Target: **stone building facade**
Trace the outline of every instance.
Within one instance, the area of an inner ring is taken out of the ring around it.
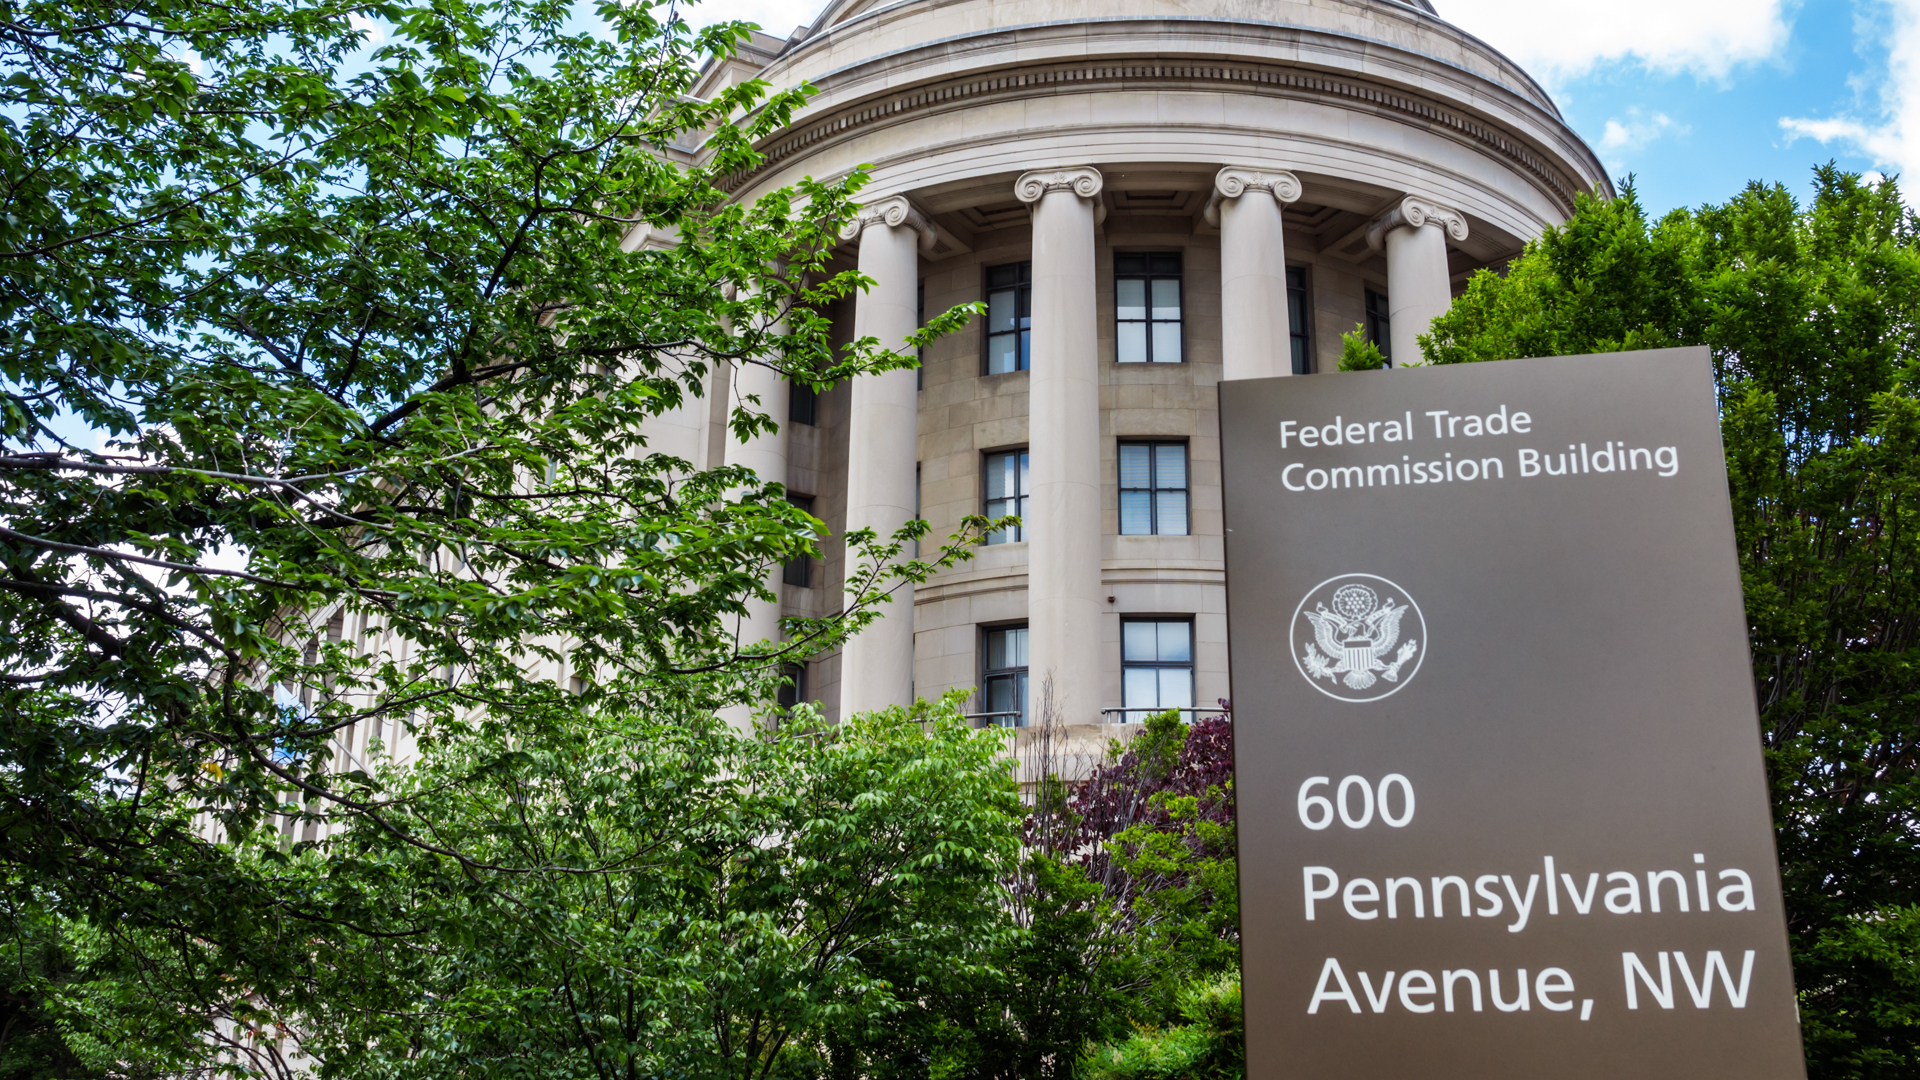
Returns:
[[[779,435],[730,446],[717,424],[724,397],[665,420],[656,443],[698,463],[743,462],[784,484],[838,535],[868,525],[887,533],[918,513],[943,537],[967,514],[1019,513],[1024,525],[891,605],[885,618],[842,652],[810,659],[799,678],[829,717],[969,687],[982,722],[1027,723],[1048,681],[1058,719],[1073,726],[1139,718],[1142,708],[1208,706],[1229,695],[1217,400],[1221,380],[1333,371],[1344,334],[1361,326],[1395,362],[1417,356],[1416,338],[1476,269],[1502,267],[1528,240],[1571,214],[1576,192],[1608,188],[1601,165],[1527,73],[1417,0],[840,0],[786,40],[759,34],[733,62],[707,70],[705,90],[757,76],[779,88],[809,81],[820,93],[765,146],[766,165],[731,182],[742,201],[807,176],[829,180],[864,164],[873,176],[841,256],[876,285],[832,313],[838,334],[899,343],[929,313],[977,300],[990,312],[924,351],[923,366],[812,394],[742,370],[729,393],[755,393],[785,422]],[[842,550],[829,538],[820,561],[782,571],[780,609],[758,609],[742,631],[750,639],[776,635],[779,613],[825,615],[841,603]]]

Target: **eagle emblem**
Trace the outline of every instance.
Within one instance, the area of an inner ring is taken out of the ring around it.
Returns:
[[[1303,599],[1295,615],[1296,664],[1312,685],[1331,696],[1348,701],[1373,701],[1399,689],[1418,667],[1425,627],[1417,608],[1399,587],[1374,575],[1349,574],[1321,583]]]

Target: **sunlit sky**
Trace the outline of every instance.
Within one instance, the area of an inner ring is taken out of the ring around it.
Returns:
[[[1906,199],[1913,206],[1920,189],[1920,0],[1432,0],[1441,16],[1511,56],[1548,87],[1574,129],[1588,141],[1615,178],[1634,173],[1643,200],[1652,212],[1725,200],[1751,180],[1787,183],[1798,195],[1807,192],[1813,165],[1832,159],[1851,171],[1912,175]],[[814,19],[825,0],[705,0],[689,11],[695,22],[743,18],[783,36]]]

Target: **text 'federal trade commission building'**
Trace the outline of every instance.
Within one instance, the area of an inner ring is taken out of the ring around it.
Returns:
[[[840,534],[866,526],[886,534],[918,514],[943,538],[968,514],[1020,515],[1022,527],[995,535],[976,559],[895,597],[884,618],[841,652],[812,658],[794,675],[829,718],[977,686],[969,711],[988,721],[1026,725],[1048,677],[1059,723],[1138,720],[1149,710],[1211,706],[1228,694],[1218,382],[1335,370],[1343,334],[1361,326],[1392,362],[1418,358],[1416,339],[1476,269],[1502,267],[1528,240],[1570,216],[1577,193],[1607,186],[1600,164],[1526,72],[1418,0],[839,0],[788,40],[758,34],[734,62],[709,69],[701,93],[757,76],[780,88],[807,81],[819,90],[790,126],[764,143],[765,166],[733,179],[732,196],[745,201],[806,176],[831,180],[865,164],[873,175],[840,257],[876,283],[830,313],[843,340],[871,335],[896,348],[927,314],[982,301],[988,314],[925,350],[922,369],[863,379],[814,395],[747,368],[729,389],[664,420],[653,445],[707,468],[724,460],[754,467]],[[784,568],[781,612],[820,616],[840,607],[844,549],[829,537],[819,559]],[[742,447],[719,430],[727,398],[755,392],[783,429]],[[749,619],[743,638],[777,637],[777,611]]]

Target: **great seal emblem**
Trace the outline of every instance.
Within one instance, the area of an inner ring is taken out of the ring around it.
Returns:
[[[1327,696],[1350,703],[1383,699],[1407,685],[1419,669],[1427,637],[1423,617],[1407,591],[1383,577],[1358,573],[1335,576],[1312,588],[1297,606],[1292,623],[1291,640],[1296,666],[1308,682]]]

